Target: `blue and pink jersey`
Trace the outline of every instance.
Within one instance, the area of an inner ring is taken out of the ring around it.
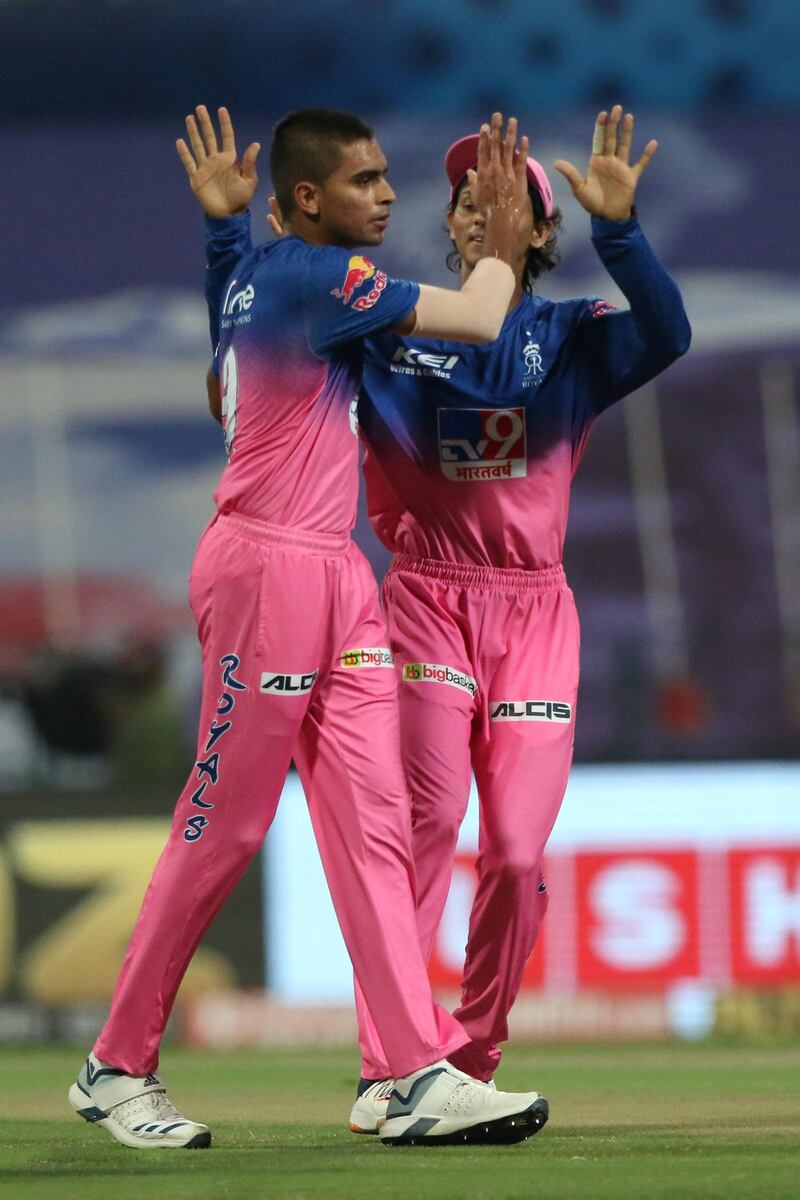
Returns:
[[[230,222],[208,221],[209,239],[218,252],[206,279],[212,317],[212,335],[219,343],[217,358],[223,397],[228,463],[214,496],[220,513],[237,513],[278,525],[334,533],[349,532],[355,521],[358,482],[355,402],[361,376],[364,336],[400,323],[415,306],[419,292],[417,284],[390,279],[363,256],[335,247],[313,247],[294,236],[270,243],[241,259],[242,242],[228,236]]]
[[[603,409],[655,376],[687,348],[690,332],[678,289],[655,258],[634,217],[626,222],[593,221],[593,240],[602,261],[630,303],[630,311],[618,311],[604,301],[581,299],[558,303],[526,293],[507,317],[498,340],[486,347],[384,335],[368,339],[358,413],[367,452],[364,465],[370,520],[383,543],[394,552],[457,563],[535,570],[561,562],[571,480],[581,458],[593,420]]]
[[[634,218],[625,222],[593,222],[594,241],[603,262],[628,299],[630,311],[618,312],[601,300],[550,301],[526,294],[506,317],[500,336],[493,344],[479,347],[397,336],[374,328],[366,340],[358,412],[366,452],[364,465],[370,516],[380,538],[396,553],[383,589],[390,642],[400,678],[399,697],[404,769],[412,794],[412,837],[417,890],[417,925],[425,957],[431,948],[448,892],[456,841],[474,770],[481,799],[481,850],[458,1020],[471,1041],[448,1056],[461,1069],[490,1080],[508,1034],[507,1018],[548,902],[541,871],[542,852],[561,805],[572,755],[579,669],[579,619],[560,564],[571,483],[594,418],[608,405],[648,381],[688,347],[690,332],[678,290],[654,258]],[[210,229],[208,297],[213,328],[223,300],[223,325],[232,318],[231,299],[243,286],[241,270],[228,282],[236,257],[249,250],[249,219],[236,218]],[[368,996],[358,1000],[364,1075],[371,1079],[393,1072]],[[304,390],[286,385],[283,402],[303,403]],[[299,599],[278,626],[284,641]],[[249,393],[258,397],[259,381],[253,376]]]
[[[367,334],[357,416],[367,451],[364,464],[370,520],[382,541],[391,551],[449,562],[534,570],[560,562],[567,522],[570,484],[585,447],[592,421],[602,410],[654,377],[689,347],[690,330],[678,288],[657,261],[634,216],[625,222],[592,221],[593,242],[601,259],[631,307],[621,312],[599,298],[557,302],[525,294],[506,318],[499,338],[488,347],[449,343],[385,333],[417,302],[413,285],[393,282],[384,292],[370,323],[334,295],[337,275],[345,276],[352,256],[329,248],[330,274],[321,290],[319,328],[332,324],[351,337]],[[314,446],[314,406],[331,403],[328,393],[340,376],[319,360],[292,395],[307,407],[308,445],[296,468],[314,484],[322,457],[325,484],[315,491],[314,511],[336,504],[329,446]],[[223,282],[237,257],[251,249],[248,217],[210,223],[208,299],[213,321]],[[280,337],[270,364],[256,344],[247,360],[252,394],[259,395],[258,369],[266,369],[268,382],[286,368],[288,347]],[[273,459],[281,453],[283,408],[273,417],[269,407],[259,422],[254,452]],[[251,273],[278,248],[301,261],[304,251],[323,256],[292,237],[272,244],[247,259],[244,268]],[[226,327],[236,316],[227,311],[251,275],[239,271],[225,294],[220,358],[225,365]],[[352,345],[347,351],[345,395],[337,402],[344,413],[356,392],[361,359]],[[236,478],[235,455],[218,492],[218,501],[229,502]],[[347,467],[348,521],[355,502],[352,466]],[[285,487],[295,494],[303,488],[287,470]],[[368,280],[359,293],[370,294]],[[348,464],[356,451],[349,445]]]

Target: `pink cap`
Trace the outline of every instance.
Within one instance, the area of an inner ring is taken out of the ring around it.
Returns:
[[[451,185],[451,200],[454,200],[457,189],[469,169],[475,169],[477,165],[479,134],[464,137],[452,144],[446,153],[444,162],[447,175]],[[528,157],[526,171],[528,181],[538,192],[542,200],[545,216],[549,218],[553,212],[553,196],[550,183],[542,165],[535,159]]]

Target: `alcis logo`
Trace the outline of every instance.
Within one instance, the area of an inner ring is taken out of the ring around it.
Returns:
[[[572,718],[572,707],[569,703],[539,700],[515,700],[511,701],[490,701],[490,718],[491,722],[512,721],[527,721],[569,723]]]
[[[311,672],[300,674],[292,674],[267,671],[261,674],[260,692],[266,694],[291,694],[298,695],[310,692],[319,673],[318,669]]]

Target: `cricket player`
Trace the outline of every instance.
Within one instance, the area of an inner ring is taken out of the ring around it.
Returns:
[[[536,277],[556,264],[555,231],[559,218],[545,170],[535,159],[527,158],[528,201],[517,225],[514,290],[500,336],[485,347],[387,333],[369,337],[358,409],[370,519],[382,542],[395,553],[382,593],[400,684],[403,759],[413,799],[413,838],[420,934],[424,956],[429,956],[448,892],[456,846],[474,771],[480,798],[479,880],[471,917],[458,1019],[471,1038],[448,1058],[476,1078],[491,1080],[499,1062],[509,1014],[548,903],[541,858],[562,801],[572,757],[579,669],[579,618],[561,565],[570,487],[594,420],[605,408],[650,380],[689,348],[690,330],[678,289],[652,254],[632,206],[637,185],[658,144],[651,140],[637,163],[630,163],[634,118],[617,106],[598,115],[586,176],[564,160],[555,164],[592,220],[595,251],[631,306],[622,312],[599,298],[555,303],[533,293]],[[477,161],[479,138],[474,134],[451,145],[444,162],[451,190],[447,222],[465,287],[483,255],[486,229],[468,173]],[[350,1124],[357,1132],[375,1133],[391,1092],[387,1056],[381,1046],[371,1005],[359,996],[363,1075]],[[249,223],[242,217],[228,222],[228,236],[242,254],[249,248]]]
[[[211,1131],[177,1112],[156,1072],[160,1041],[181,979],[204,932],[261,845],[273,817],[291,760],[297,763],[337,916],[395,1086],[382,1114],[385,1142],[518,1141],[542,1127],[548,1103],[536,1093],[499,1094],[446,1061],[470,1037],[454,1018],[433,1003],[418,935],[411,847],[411,806],[401,766],[396,675],[372,572],[351,539],[357,496],[357,446],[351,412],[360,380],[364,337],[387,330],[487,342],[496,337],[513,291],[514,234],[527,193],[523,159],[515,161],[516,121],[504,137],[499,113],[481,131],[480,163],[470,179],[486,218],[485,256],[460,294],[390,278],[356,249],[381,244],[395,195],[386,178],[386,160],[371,130],[354,116],[327,110],[303,110],[280,121],[272,141],[271,170],[289,235],[249,255],[225,283],[219,321],[225,438],[230,458],[216,493],[217,513],[202,537],[191,571],[190,598],[202,647],[203,693],[196,763],[177,805],[169,841],[155,869],[123,965],[107,1021],[68,1098],[76,1111],[130,1147],[205,1148]],[[222,151],[206,109],[200,107],[177,146],[192,187],[207,213],[224,212],[255,176],[256,145],[238,163],[230,120],[222,113]]]
[[[690,329],[678,288],[656,260],[634,212],[635,187],[657,147],[651,140],[637,163],[630,162],[634,118],[618,106],[599,114],[585,178],[570,162],[555,163],[591,219],[594,250],[630,305],[624,312],[597,298],[555,303],[533,292],[535,277],[555,264],[555,212],[550,184],[541,163],[528,158],[529,203],[518,228],[515,289],[500,336],[489,346],[475,347],[386,334],[369,338],[359,406],[370,522],[394,555],[382,596],[399,673],[403,759],[413,800],[413,840],[422,953],[429,957],[446,900],[458,837],[474,772],[481,806],[476,892],[470,918],[460,1005],[454,1014],[471,1037],[449,1060],[480,1080],[493,1078],[508,1031],[507,1020],[548,904],[541,859],[562,802],[572,758],[579,671],[579,623],[562,564],[571,481],[582,457],[593,421],[609,406],[656,376],[690,347]],[[451,190],[448,223],[464,286],[479,261],[485,227],[466,174],[476,161],[476,135],[451,145],[444,162]],[[359,1006],[364,1078],[385,1078],[386,1062],[363,998]],[[373,1132],[385,1089],[379,1083],[366,1088],[353,1123]]]

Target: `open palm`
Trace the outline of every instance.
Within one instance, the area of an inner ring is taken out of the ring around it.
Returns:
[[[633,114],[627,113],[623,119],[621,106],[615,105],[610,114],[604,111],[598,115],[587,172],[585,178],[574,165],[563,160],[557,160],[553,165],[569,182],[574,196],[586,211],[593,215],[610,220],[623,220],[631,215],[634,195],[641,175],[657,149],[657,141],[651,140],[646,146],[639,160],[632,166],[629,161],[634,124]]]
[[[196,110],[196,118],[193,114],[186,118],[186,127],[191,149],[182,138],[177,140],[176,149],[187,172],[192,190],[207,215],[222,218],[243,212],[248,208],[257,185],[256,161],[260,148],[260,143],[251,143],[240,160],[237,155],[233,126],[227,109],[223,107],[218,110],[222,149],[218,147],[217,137],[207,109],[201,104]]]

